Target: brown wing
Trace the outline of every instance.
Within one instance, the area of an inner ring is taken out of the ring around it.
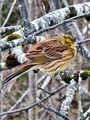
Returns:
[[[30,60],[32,60],[30,61],[34,64],[39,64],[55,60],[55,59],[59,59],[63,57],[63,51],[67,50],[67,47],[61,44],[59,41],[54,39],[49,39],[51,40],[46,40],[42,42],[37,43],[32,49],[32,51],[31,51],[28,53],[27,53],[26,57]]]
[[[56,46],[57,45],[62,46],[61,42],[60,44],[59,36],[55,36],[57,37],[50,38],[37,43],[37,44],[33,46],[32,50],[38,50],[43,49],[49,47]],[[61,38],[62,40],[62,37]]]
[[[59,46],[52,46],[51,48],[49,47],[44,50],[44,52],[45,56],[52,60],[59,59],[63,57],[63,50],[64,52],[67,48],[65,46],[61,46],[57,45]]]

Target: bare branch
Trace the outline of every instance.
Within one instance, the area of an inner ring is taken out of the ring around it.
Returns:
[[[14,0],[9,12],[2,26],[3,27],[4,27],[9,19],[10,16],[12,12],[17,0]]]
[[[26,111],[31,108],[37,105],[46,100],[57,93],[58,92],[67,86],[66,84],[65,84],[61,86],[54,91],[53,94],[47,96],[39,101],[35,102],[35,103],[23,108],[18,109],[8,112],[6,112],[0,113],[0,116],[2,116],[16,113],[24,111]]]
[[[48,85],[51,80],[51,77],[49,76],[48,75],[44,82],[42,86],[41,85],[41,90],[38,90],[37,92],[37,96],[41,96],[40,95],[42,91],[42,89],[45,89],[47,85]]]
[[[83,117],[83,112],[81,99],[82,98],[82,94],[81,83],[82,79],[80,75],[80,72],[79,74],[79,82],[78,80],[79,88],[78,99],[79,111],[79,115],[78,120],[81,120]]]
[[[32,35],[28,36],[27,40],[25,37],[23,39],[25,40],[19,39],[18,38],[18,42],[14,40],[13,42],[5,43],[4,43],[0,45],[0,49],[1,51],[7,49],[12,48],[10,47],[14,47],[18,45],[24,45],[26,40],[26,44],[33,43],[38,40],[36,40],[36,37],[33,37],[33,32],[34,34],[35,35],[39,33],[43,32],[50,29],[57,27],[57,24],[59,26],[61,24],[65,23],[65,20],[69,18],[71,18],[70,15],[71,14],[72,14],[71,8],[72,10],[72,8],[75,9],[76,15],[73,15],[74,17],[80,15],[88,14],[90,6],[90,4],[89,6],[90,2],[86,2],[86,3],[79,4],[70,6],[71,7],[66,7],[62,9],[57,10],[46,15],[45,15],[42,17],[31,22],[30,21],[31,29],[30,28],[31,32],[30,34]],[[89,7],[84,7],[84,5],[86,5]],[[84,10],[84,14],[83,12]],[[55,24],[56,26],[54,26]],[[51,28],[49,28],[50,26]]]
[[[3,33],[5,33],[9,31],[13,31],[13,32],[17,30],[21,29],[21,25],[15,25],[17,26],[13,26],[1,27],[0,30],[0,34]]]
[[[45,109],[53,112],[57,115],[63,118],[65,119],[63,120],[70,120],[68,118],[53,108],[51,105],[47,106],[42,103],[41,104]]]
[[[89,115],[90,118],[90,107],[83,115],[83,119],[81,120],[85,120]]]
[[[63,101],[60,109],[60,113],[66,116],[68,115],[68,112],[70,108],[71,103],[77,90],[78,86],[78,84],[73,80],[69,81],[72,83],[70,84],[66,93],[66,99]],[[59,117],[58,116],[58,120],[65,120],[63,118]]]

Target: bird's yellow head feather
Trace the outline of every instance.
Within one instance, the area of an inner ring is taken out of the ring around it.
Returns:
[[[74,39],[71,37],[73,36],[71,36],[67,34],[62,36],[57,36],[57,38],[60,42],[60,44],[61,42],[63,46],[64,45],[68,47],[70,47],[73,43],[74,45]]]
[[[74,44],[74,39],[71,37],[73,36],[71,36],[67,34],[67,35],[62,36],[64,37],[64,45],[68,46],[72,46],[70,45]]]
[[[73,43],[74,45],[74,40],[71,35],[66,34],[66,35],[61,36],[57,36],[56,39],[59,39],[57,40],[61,42],[59,43],[63,43],[61,44],[64,45],[68,47],[69,46],[70,47]]]

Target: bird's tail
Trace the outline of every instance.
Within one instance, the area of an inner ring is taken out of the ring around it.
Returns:
[[[4,79],[3,84],[5,84],[12,80],[13,80],[13,78],[17,77],[21,74],[28,70],[32,67],[34,66],[29,64],[28,64],[24,64],[26,65],[20,66],[20,68],[18,70],[8,76]]]

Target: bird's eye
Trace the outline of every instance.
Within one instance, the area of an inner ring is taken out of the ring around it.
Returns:
[[[67,45],[69,42],[66,41]]]

